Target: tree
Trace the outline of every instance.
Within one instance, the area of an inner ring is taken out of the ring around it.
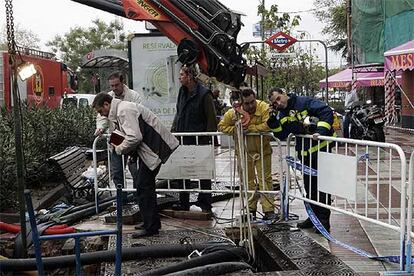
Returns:
[[[52,51],[58,56],[73,70],[80,71],[82,63],[82,58],[89,52],[100,49],[112,49],[127,50],[127,42],[125,33],[123,31],[123,26],[121,22],[116,20],[113,21],[108,24],[96,18],[93,22],[94,26],[87,28],[79,27],[71,28],[70,31],[62,36],[58,35],[51,41],[47,42],[46,46],[50,46]],[[93,74],[92,70],[83,70],[78,75],[79,88],[86,91],[93,91],[92,87],[91,78]]]
[[[315,15],[321,22],[326,23],[326,25],[321,32],[328,35],[329,39],[328,41],[331,46],[330,47],[333,51],[341,53],[343,58],[347,58],[348,49],[347,44],[347,17],[346,0],[314,0],[315,11]]]
[[[15,41],[18,46],[20,46],[35,49],[40,49],[39,45],[40,41],[38,35],[29,30],[24,28],[19,24],[15,24],[14,27],[14,31]],[[6,50],[8,49],[7,42],[7,28],[5,24],[2,28],[0,35],[0,50]]]
[[[324,68],[316,63],[313,49],[309,52],[300,47],[290,47],[284,52],[289,52],[295,55],[294,57],[277,57],[273,59],[269,59],[269,53],[274,52],[268,45],[264,44],[264,46],[260,49],[254,46],[250,47],[246,53],[247,59],[251,63],[259,63],[265,66],[269,74],[265,77],[264,82],[263,92],[274,86],[284,88],[289,92],[294,92],[300,94],[312,95],[319,90],[319,80],[323,78],[324,72]],[[292,17],[287,13],[280,15],[277,5],[272,5],[268,11],[262,4],[258,6],[258,15],[262,15],[265,36],[269,36],[277,31],[282,31],[289,34],[299,25],[301,18],[297,16]]]

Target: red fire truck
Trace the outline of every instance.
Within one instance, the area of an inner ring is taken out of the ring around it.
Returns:
[[[18,85],[20,96],[22,101],[27,100],[30,104],[43,105],[53,108],[59,107],[60,101],[64,93],[72,93],[76,85],[75,75],[70,71],[66,65],[61,62],[57,61],[54,54],[32,49],[19,47],[18,49],[24,61],[34,64],[36,70],[36,74],[24,81],[18,78]],[[11,71],[9,63],[9,56],[8,52],[1,52],[0,65],[0,106],[5,106],[9,108],[12,104],[11,81],[10,75]],[[17,59],[19,62],[19,55]]]

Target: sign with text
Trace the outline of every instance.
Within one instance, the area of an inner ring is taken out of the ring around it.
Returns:
[[[296,57],[296,53],[281,53],[273,51],[271,51],[271,52],[267,54],[267,58],[271,59],[286,58],[292,58]]]
[[[132,75],[133,90],[140,91],[145,95],[142,104],[147,107],[160,118],[162,122],[167,128],[171,127],[176,111],[176,102],[178,91],[180,87],[179,78],[179,74],[181,63],[177,62],[177,48],[175,44],[166,37],[161,35],[145,34],[137,34],[129,40],[130,58],[130,67]]]
[[[297,40],[289,35],[283,32],[277,32],[264,41],[273,48],[279,51],[280,52],[284,51],[285,49],[294,44]]]
[[[157,176],[158,179],[214,179],[214,171],[215,163],[213,151],[214,150],[211,145],[180,145],[172,154],[165,164],[162,165],[160,171]]]

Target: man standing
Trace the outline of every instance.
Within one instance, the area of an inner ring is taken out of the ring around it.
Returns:
[[[124,83],[124,78],[121,72],[118,71],[111,74],[108,78],[109,85],[112,90],[108,94],[114,98],[119,100],[131,102],[136,103],[140,103],[143,98],[142,94],[128,88]],[[122,156],[116,154],[112,151],[111,158],[111,173],[112,179],[115,185],[121,184],[124,188],[124,169]],[[95,136],[101,135],[105,132],[108,127],[108,119],[105,117],[98,114],[97,116]],[[125,204],[127,200],[126,197],[126,193],[123,193],[123,203]]]
[[[248,203],[250,212],[255,216],[259,199],[264,213],[264,220],[274,219],[275,217],[273,202],[273,198],[264,194],[260,194],[260,190],[271,190],[272,185],[271,166],[271,155],[270,136],[263,136],[263,156],[261,156],[261,137],[257,135],[246,136],[247,143],[246,147],[248,164],[247,162],[248,186],[249,190],[259,191],[251,196]],[[269,107],[267,103],[256,99],[255,92],[251,89],[245,89],[241,91],[241,107],[243,112],[247,112],[250,119],[245,122],[243,126],[245,132],[252,133],[266,132],[270,130],[267,125],[267,121],[269,117]],[[231,135],[235,135],[236,112],[234,108],[227,111],[219,124],[219,131]],[[261,157],[263,158],[263,167],[262,164]],[[235,152],[240,155],[238,151]],[[264,174],[264,180],[262,176]],[[256,178],[258,179],[256,184]]]
[[[349,134],[350,116],[350,108],[351,110],[353,104],[359,101],[356,89],[352,89],[352,85],[350,82],[347,86],[347,92],[345,96],[345,104],[344,102],[345,110],[345,115],[343,121],[343,134],[344,138],[350,138]]]
[[[160,218],[158,214],[155,187],[155,178],[159,171],[161,164],[166,162],[169,157],[179,144],[177,139],[172,135],[155,115],[150,110],[139,104],[134,103],[112,98],[108,93],[101,92],[96,96],[92,105],[95,110],[102,116],[108,119],[110,133],[116,129],[124,135],[124,140],[118,145],[113,145],[113,152],[119,156],[123,154],[133,156],[137,156],[139,168],[136,170],[137,162],[128,164],[136,169],[130,169],[132,173],[134,186],[137,188],[138,202],[143,223],[143,228],[131,236],[135,238],[154,235],[158,233],[161,227]]]
[[[172,127],[172,132],[214,132],[217,130],[216,115],[211,91],[202,85],[197,79],[199,73],[196,65],[184,65],[181,69],[179,79],[181,85],[177,100],[177,110]],[[211,212],[211,193],[199,193],[197,205],[205,212]],[[190,206],[188,192],[180,192],[180,204],[172,206],[176,210],[189,210]],[[181,142],[185,145],[196,145],[196,136],[184,136]],[[200,189],[211,190],[211,179],[204,179],[200,181]],[[211,137],[198,137],[198,145],[206,145],[211,144]],[[184,187],[188,188],[190,181],[186,179]]]
[[[335,136],[333,128],[333,111],[327,104],[319,100],[310,97],[298,96],[291,94],[288,95],[279,88],[272,88],[269,92],[268,97],[273,109],[267,123],[276,137],[283,141],[290,133],[297,134],[312,134],[314,139],[306,139],[296,138],[296,149],[299,160],[305,165],[317,170],[318,159],[318,151],[330,151],[329,142],[316,140],[319,135],[330,136]],[[317,176],[310,176],[304,173],[304,184],[307,195],[307,197],[318,202],[318,197]],[[311,204],[311,208],[327,231],[330,231],[330,210],[313,204]],[[330,195],[319,191],[319,202],[330,205],[331,201]],[[299,228],[312,228],[313,224],[309,218],[302,222],[297,224]],[[304,123],[307,119],[317,123],[311,127],[306,127]]]

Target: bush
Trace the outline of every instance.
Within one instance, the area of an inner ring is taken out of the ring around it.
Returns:
[[[42,166],[49,157],[62,151],[69,146],[79,146],[92,147],[94,136],[96,114],[90,107],[80,108],[50,109],[45,107],[37,108],[22,104],[23,149],[26,166],[26,187],[33,188],[47,178],[46,170],[42,170]],[[16,199],[16,192],[17,188],[16,181],[14,122],[13,114],[2,107],[0,117],[0,211],[16,208],[17,204]]]
[[[329,104],[329,106],[335,109],[335,111],[341,114],[344,114],[345,113],[344,102],[342,101],[330,101]]]

